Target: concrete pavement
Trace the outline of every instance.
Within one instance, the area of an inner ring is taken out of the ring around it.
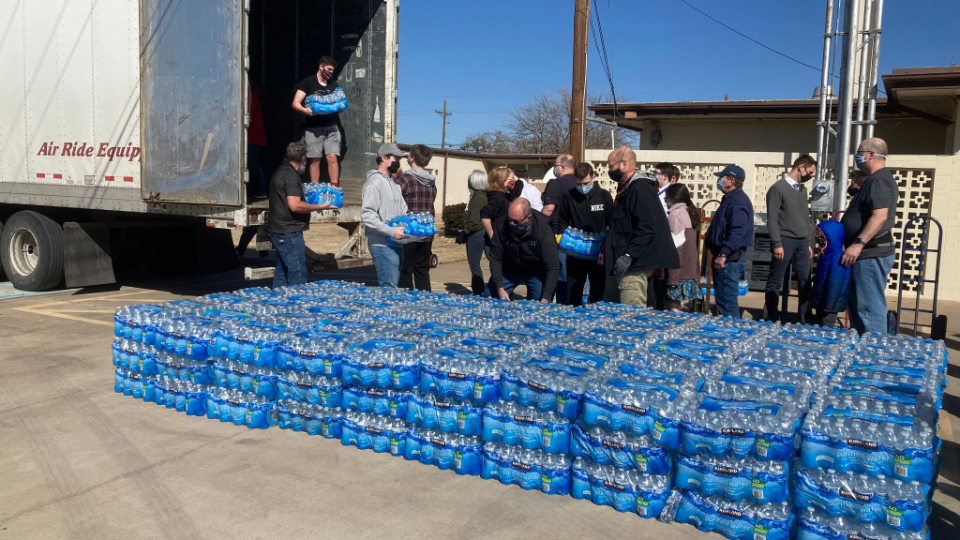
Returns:
[[[112,314],[118,305],[162,301],[256,285],[229,274],[203,280],[147,281],[130,286],[93,288],[47,295],[16,297],[0,301],[0,501],[0,539],[93,538],[413,538],[544,538],[691,539],[708,537],[688,525],[667,525],[567,497],[548,496],[403,460],[343,446],[338,442],[280,429],[257,431],[179,413],[114,393],[109,343],[112,337]],[[943,468],[931,523],[934,538],[955,538],[960,519],[959,428],[958,368],[952,364],[941,424]],[[466,263],[442,265],[431,273],[434,289],[464,294],[470,285]],[[373,268],[329,272],[315,277],[376,282]],[[960,335],[950,331],[950,349],[957,347]],[[747,298],[745,305],[760,305],[760,294]],[[960,316],[960,306],[949,305],[948,314]]]

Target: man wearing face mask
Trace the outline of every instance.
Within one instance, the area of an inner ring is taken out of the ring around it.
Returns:
[[[336,84],[332,79],[337,63],[331,56],[323,56],[319,61],[318,72],[305,78],[298,84],[292,106],[294,110],[306,117],[304,141],[308,148],[307,157],[311,183],[318,183],[320,179],[320,167],[322,161],[326,161],[331,184],[339,185],[339,158],[341,151],[341,141],[339,113],[317,114],[304,104],[306,97],[316,95],[320,96],[330,94],[336,90]]]
[[[781,322],[780,303],[780,293],[785,281],[789,290],[789,275],[785,275],[791,265],[796,275],[799,288],[798,314],[800,324],[806,324],[811,290],[810,274],[812,251],[810,240],[811,224],[807,190],[804,184],[816,174],[817,161],[805,153],[796,159],[789,173],[769,188],[766,197],[769,233],[772,245],[773,266],[765,288],[765,302],[767,313],[767,320]]]
[[[269,186],[269,208],[266,227],[277,253],[277,262],[273,284],[274,288],[305,283],[307,279],[306,259],[303,232],[309,229],[310,212],[324,210],[331,207],[330,203],[315,205],[307,203],[303,198],[301,175],[305,170],[307,147],[300,142],[289,143],[286,149],[284,162],[271,178]]]
[[[743,169],[731,163],[723,171],[714,174],[718,177],[718,188],[725,192],[720,205],[714,214],[706,235],[705,246],[713,255],[713,279],[717,310],[721,316],[740,317],[739,302],[739,282],[743,279],[745,266],[743,256],[747,248],[753,244],[754,228],[754,210],[751,202],[742,189],[745,176]]]
[[[528,289],[528,297],[536,301],[549,302],[554,294],[560,272],[558,247],[549,218],[531,208],[529,201],[523,198],[518,198],[510,204],[507,214],[493,221],[493,234],[488,255],[491,277],[488,287],[491,297],[508,300],[515,287],[524,283]]]
[[[658,198],[655,177],[651,174],[637,172],[636,156],[633,150],[625,146],[612,152],[608,157],[608,176],[619,185],[614,200],[614,213],[602,256],[608,273],[617,279],[621,303],[646,307],[648,280],[654,268],[675,269],[680,267],[680,259],[670,231],[668,219]]]
[[[608,225],[613,216],[613,199],[609,192],[595,185],[594,171],[590,163],[580,163],[575,168],[576,187],[564,194],[559,211],[559,223],[561,233],[570,227],[594,234],[606,234]],[[583,302],[583,290],[588,277],[590,281],[589,304],[603,300],[606,278],[605,267],[597,261],[581,259],[570,256],[567,260],[567,280],[569,291],[569,305],[580,306]]]
[[[387,239],[401,240],[406,238],[402,227],[391,227],[386,223],[396,217],[408,213],[408,208],[403,197],[400,186],[392,176],[400,169],[400,159],[407,156],[393,143],[384,143],[378,150],[377,169],[368,171],[362,192],[362,207],[361,216],[365,229],[369,248],[374,260],[380,287],[397,288],[403,259],[402,244],[392,243]]]
[[[880,138],[870,138],[860,143],[855,159],[857,168],[869,176],[851,200],[841,220],[845,233],[845,249],[839,264],[851,268],[851,282],[848,306],[852,325],[859,333],[874,332],[886,333],[887,304],[885,294],[888,276],[896,257],[894,239],[892,235],[899,195],[899,189],[891,172],[886,168],[887,144]]]
[[[576,183],[574,172],[575,161],[572,155],[561,155],[556,158],[554,170],[556,177],[547,184],[543,196],[543,214],[549,217],[555,235],[560,234],[558,208],[565,194],[575,187]],[[566,304],[569,299],[566,274],[567,268],[567,255],[560,251],[560,260],[561,268],[559,280],[556,290],[557,303]]]

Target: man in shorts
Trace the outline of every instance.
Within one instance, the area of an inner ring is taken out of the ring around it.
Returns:
[[[305,116],[305,131],[304,140],[308,148],[307,155],[308,169],[311,183],[318,183],[320,179],[320,167],[322,161],[326,160],[331,184],[339,185],[339,158],[341,150],[341,139],[339,113],[317,114],[307,107],[305,101],[308,96],[329,94],[337,90],[332,76],[338,64],[331,56],[322,56],[319,62],[318,72],[303,79],[298,85],[292,106],[294,110]]]

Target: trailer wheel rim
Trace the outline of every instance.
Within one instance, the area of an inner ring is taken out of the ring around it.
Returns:
[[[25,228],[19,228],[12,233],[10,244],[10,260],[13,271],[22,276],[30,276],[36,269],[39,262],[39,250],[38,243],[34,234],[29,230]]]

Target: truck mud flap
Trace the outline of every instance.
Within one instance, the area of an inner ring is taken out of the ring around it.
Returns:
[[[74,222],[65,222],[63,227],[64,274],[66,287],[73,288],[116,283],[113,266],[110,243],[110,231],[108,227],[102,224],[82,224]]]

